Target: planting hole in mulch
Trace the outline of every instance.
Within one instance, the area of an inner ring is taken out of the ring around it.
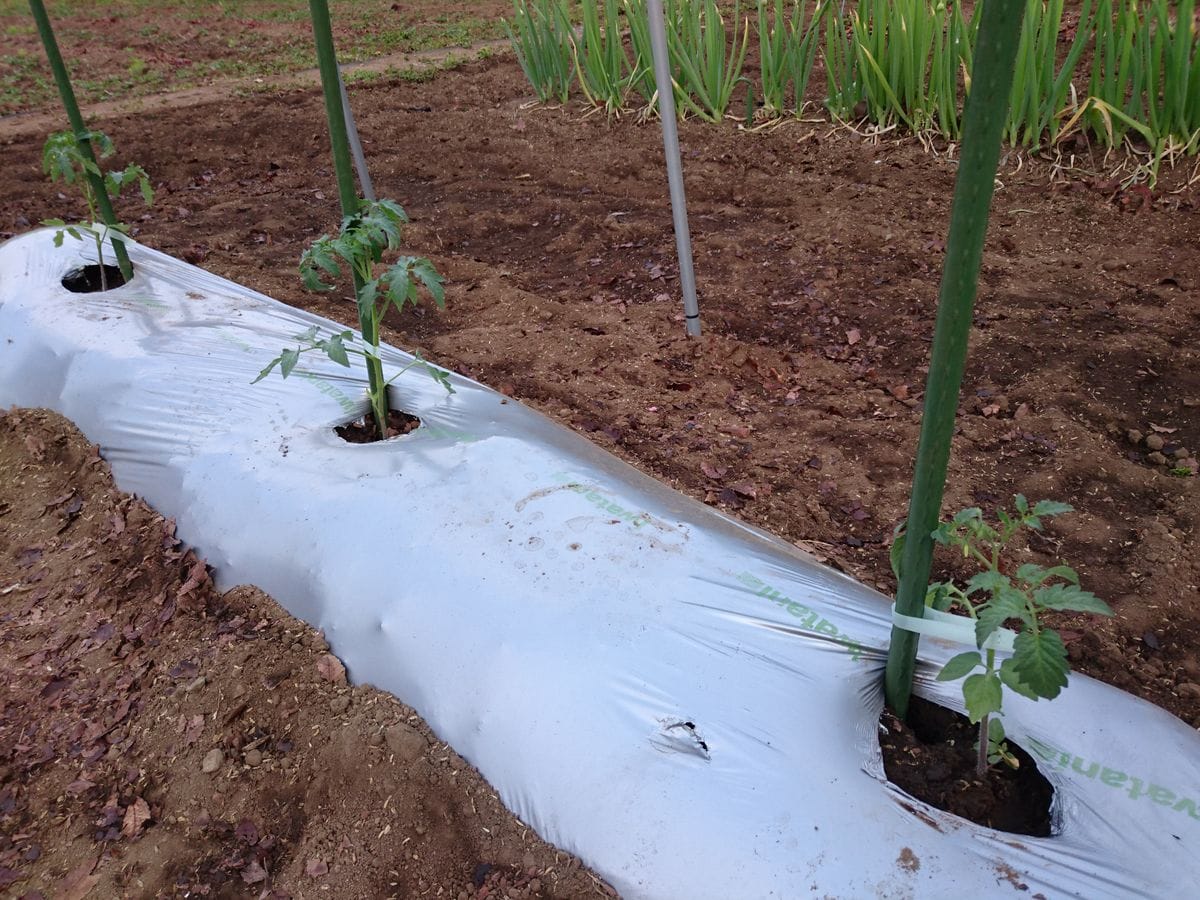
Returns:
[[[1028,754],[1009,739],[1008,746],[1020,762],[1016,770],[1001,763],[993,766],[982,780],[975,774],[977,727],[961,714],[915,696],[911,700],[908,724],[900,721],[890,709],[883,710],[880,742],[887,779],[918,799],[980,825],[1015,834],[1043,837],[1052,835],[1050,810],[1054,790]]]
[[[119,266],[109,265],[90,264],[85,266],[71,270],[64,276],[61,283],[67,290],[77,293],[85,293],[98,292],[119,287],[126,283]],[[103,278],[100,276],[103,269]]]
[[[380,438],[373,413],[369,412],[363,418],[335,427],[335,432],[344,440],[350,443],[361,444],[377,442]],[[386,432],[388,439],[409,434],[420,426],[420,419],[400,410],[392,409],[389,412]]]

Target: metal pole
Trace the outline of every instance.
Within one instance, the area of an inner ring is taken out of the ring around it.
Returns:
[[[686,331],[689,336],[698,337],[701,333],[691,242],[678,138],[676,114],[669,62],[664,11],[662,0],[648,0],[647,9],[664,146],[685,314]]]
[[[53,30],[42,0],[29,0],[32,13],[35,19],[64,108],[81,153],[87,159],[95,165],[96,161],[91,145],[90,133],[83,121],[64,61],[61,56]],[[114,228],[118,223],[102,177],[89,171],[87,174],[103,220],[110,229],[110,240],[123,278],[127,282],[133,277],[132,268],[123,242]]]
[[[369,173],[354,116],[340,67],[337,67],[338,85],[345,118],[345,122],[354,165],[363,197],[370,202],[377,199]]]
[[[901,564],[896,609],[899,614],[923,618],[933,550],[931,534],[939,519],[980,268],[1001,145],[1002,130],[1006,119],[1026,0],[987,0],[983,7],[970,94],[966,105],[960,163],[956,180],[923,415]],[[889,705],[902,719],[908,713],[918,634],[893,626],[885,677],[885,694]]]

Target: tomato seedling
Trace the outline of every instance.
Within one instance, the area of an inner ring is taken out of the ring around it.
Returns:
[[[342,277],[345,264],[354,278],[361,329],[361,346],[356,346],[353,331],[342,331],[322,337],[317,325],[296,336],[296,348],[285,348],[255,378],[253,384],[265,378],[278,366],[283,377],[290,375],[304,352],[321,351],[339,365],[350,366],[349,355],[361,355],[368,370],[368,396],[379,439],[385,439],[388,415],[387,387],[398,377],[414,367],[422,368],[450,393],[454,393],[447,372],[426,362],[418,352],[413,361],[385,381],[379,351],[381,322],[390,306],[402,311],[406,304],[418,304],[422,286],[440,309],[445,307],[443,280],[429,259],[405,256],[395,261],[376,277],[375,266],[382,261],[383,254],[399,247],[402,225],[409,220],[401,207],[392,201],[360,201],[357,213],[344,218],[337,237],[321,236],[301,255],[300,274],[307,289],[324,292],[334,289],[322,276]]]
[[[103,249],[105,240],[113,232],[123,235],[128,234],[128,227],[122,223],[101,224],[96,189],[89,175],[101,178],[103,186],[111,199],[116,200],[124,188],[137,184],[146,206],[153,205],[153,191],[148,175],[141,166],[132,163],[122,170],[102,173],[97,163],[85,156],[75,135],[69,131],[51,134],[43,146],[42,170],[52,181],[78,185],[88,206],[89,224],[67,225],[63,219],[45,219],[41,224],[59,227],[54,236],[54,245],[60,248],[66,235],[82,241],[86,234],[95,241],[100,274],[101,290],[108,289]],[[86,135],[96,159],[106,159],[115,153],[114,143],[104,132],[92,131]],[[111,240],[123,240],[115,235]]]
[[[1002,761],[1015,768],[1018,762],[1007,745],[1001,718],[1005,688],[1033,700],[1055,698],[1067,684],[1070,669],[1064,644],[1058,632],[1044,625],[1043,617],[1047,612],[1070,611],[1112,616],[1112,609],[1095,595],[1080,588],[1077,572],[1063,564],[1047,567],[1025,562],[1010,574],[1002,570],[1002,554],[1022,528],[1041,531],[1043,519],[1073,511],[1070,505],[1044,499],[1031,506],[1023,495],[1015,495],[1015,511],[997,510],[998,527],[987,524],[979,507],[964,509],[931,533],[936,543],[956,549],[981,567],[961,588],[952,581],[929,584],[925,604],[942,612],[957,609],[973,619],[977,649],[951,657],[937,676],[937,681],[963,680],[962,691],[970,722],[979,725],[977,772],[982,777],[990,764]],[[997,663],[997,651],[986,644],[1005,623],[1018,623],[1012,654]],[[891,551],[893,571],[898,570],[905,536],[899,529]]]

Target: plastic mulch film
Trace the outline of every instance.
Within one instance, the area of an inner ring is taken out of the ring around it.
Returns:
[[[355,679],[384,687],[417,709],[440,736],[482,771],[509,807],[547,839],[579,855],[629,898],[942,897],[1190,897],[1200,879],[1200,737],[1183,722],[1147,703],[1079,674],[1052,704],[1006,696],[1005,725],[1010,738],[1031,752],[1055,789],[1053,837],[1018,837],[974,825],[921,803],[885,781],[878,743],[882,672],[891,622],[889,600],[779,540],[675,492],[529,408],[455,374],[453,396],[416,369],[393,384],[397,403],[422,421],[416,432],[384,443],[349,446],[331,430],[367,409],[360,373],[308,354],[291,378],[249,382],[299,331],[336,325],[130,242],[135,279],[106,293],[74,294],[60,286],[64,273],[88,260],[79,241],[54,248],[50,229],[12,239],[0,249],[0,404],[51,408],[74,420],[110,461],[118,483],[177,520],[179,535],[206,556],[220,585],[255,583],[324,633]],[[916,693],[961,711],[959,685],[933,679],[956,645],[926,637],[918,667]],[[388,347],[384,363],[393,370],[411,358]]]

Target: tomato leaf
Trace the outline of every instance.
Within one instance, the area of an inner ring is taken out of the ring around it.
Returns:
[[[952,657],[943,667],[935,680],[940,681],[954,681],[965,676],[983,664],[981,656],[977,651],[969,651]]]
[[[300,351],[295,349],[286,349],[281,352],[280,362],[281,374],[285,379],[289,376],[299,361]]]
[[[1006,658],[1001,664],[999,670],[999,677],[1004,685],[1020,695],[1032,700],[1037,700],[1038,696],[1035,692],[1022,682],[1014,667],[1012,658]]]
[[[1036,633],[1027,630],[1018,635],[1014,643],[1014,654],[1012,658],[1012,669],[1017,678],[1039,697],[1047,699],[1054,699],[1067,684],[1068,669],[1066,648],[1056,631],[1044,629]]]
[[[1113,611],[1109,605],[1092,593],[1081,589],[1076,584],[1054,584],[1034,591],[1033,596],[1035,603],[1042,608],[1051,610],[1083,612],[1112,617]]]
[[[1023,594],[1010,586],[1005,578],[1005,583],[987,604],[978,610],[975,628],[977,646],[982,647],[989,637],[1009,619],[1014,618],[1026,619],[1028,611]]]
[[[1002,702],[1002,686],[998,675],[980,673],[968,676],[963,683],[963,696],[971,723],[976,724],[984,717],[1000,710]]]

